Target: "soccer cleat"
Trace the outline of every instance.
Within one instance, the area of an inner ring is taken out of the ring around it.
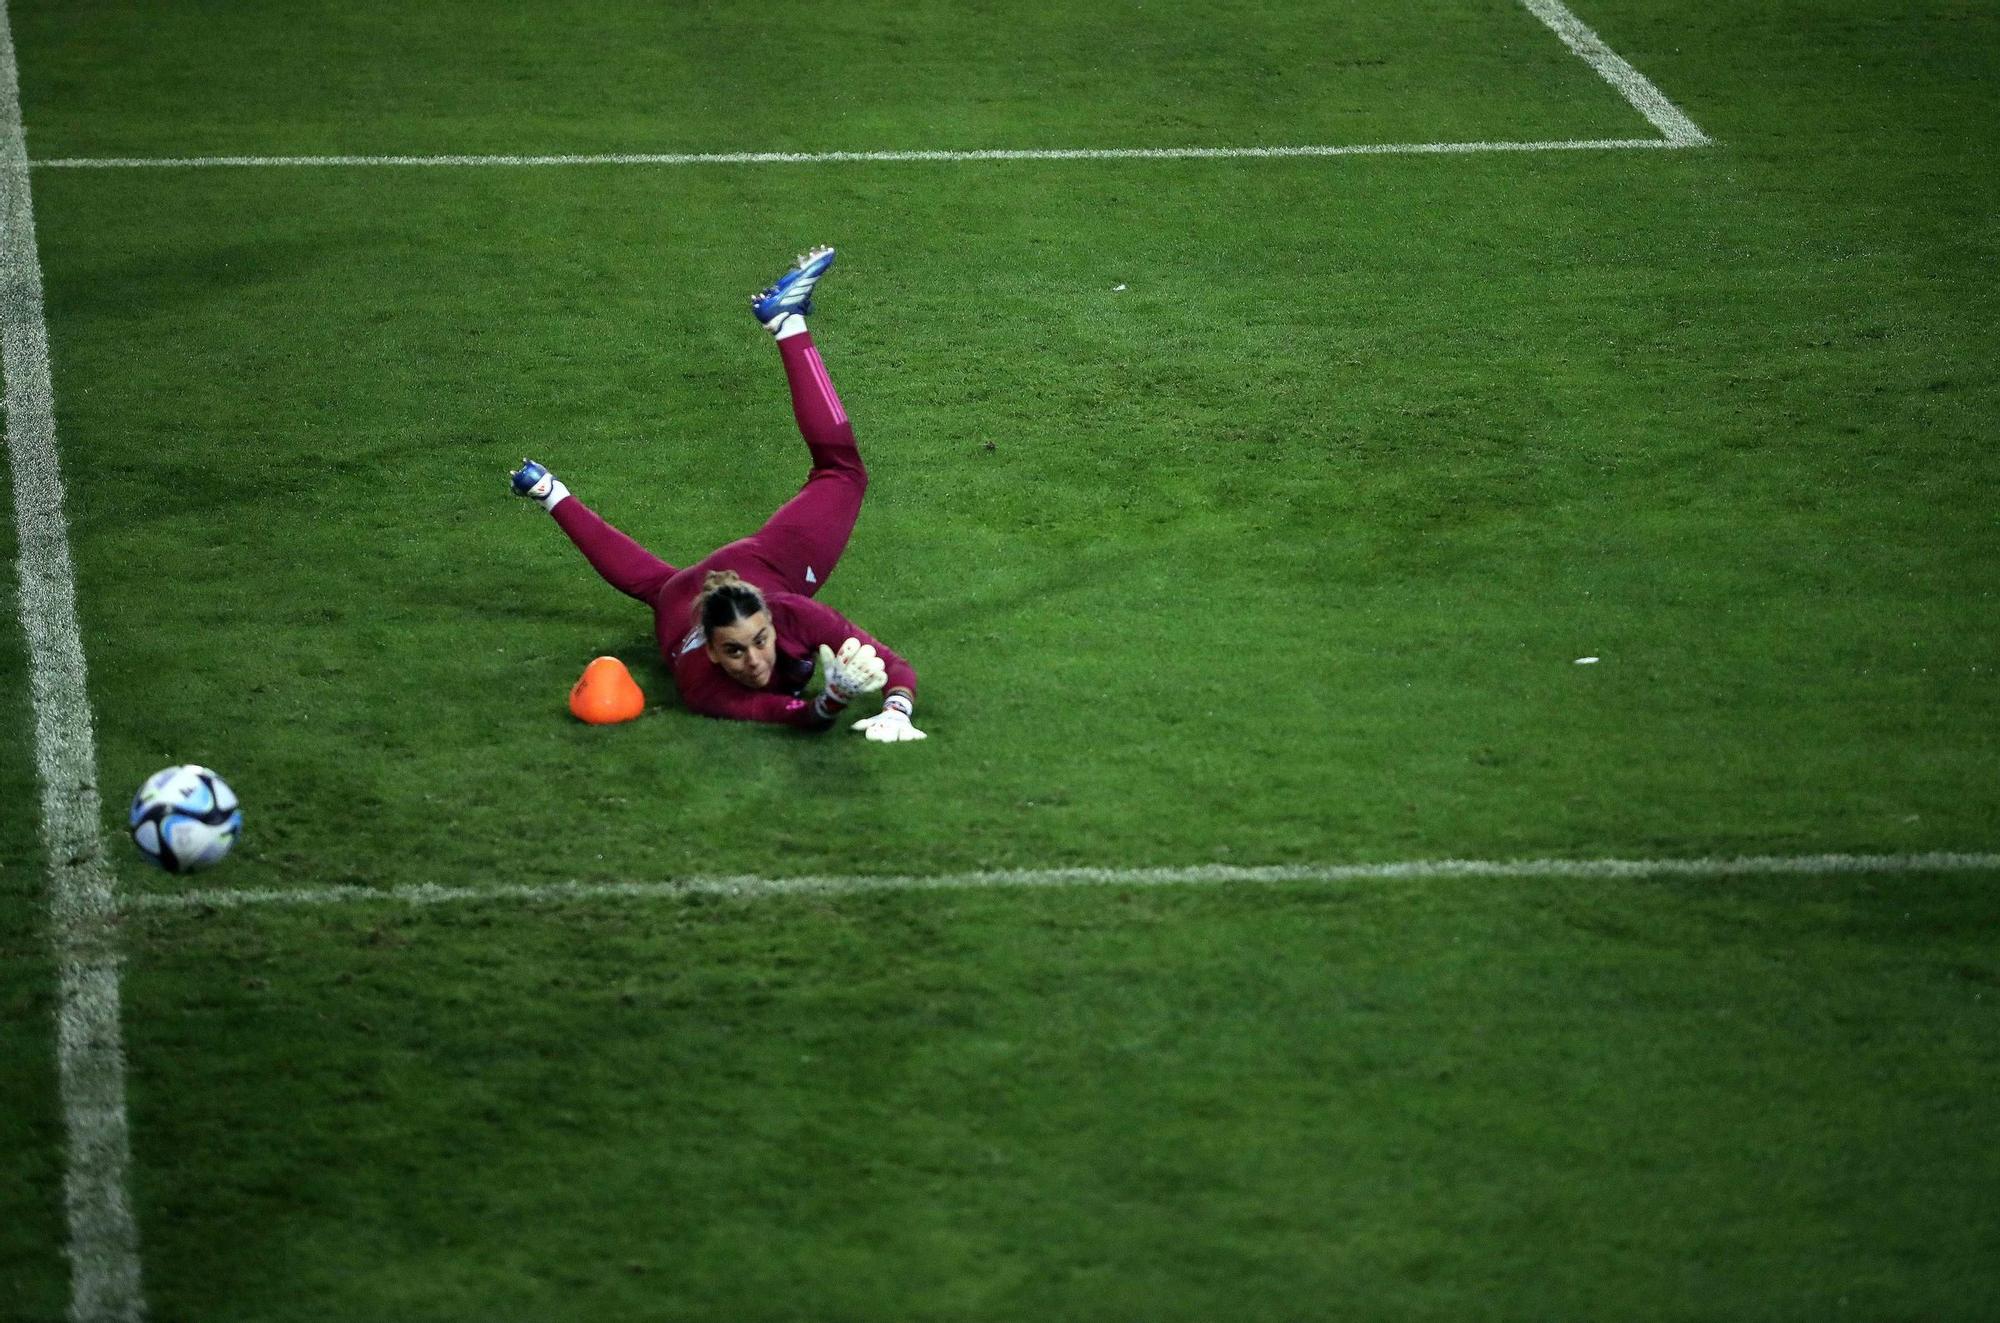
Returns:
[[[815,285],[830,269],[835,259],[835,249],[821,245],[798,257],[796,264],[767,289],[750,298],[751,310],[758,320],[767,327],[788,314],[809,315],[812,310],[811,294]]]
[[[524,457],[521,468],[512,472],[510,476],[513,491],[520,496],[539,501],[543,500],[550,494],[556,480],[544,466]]]

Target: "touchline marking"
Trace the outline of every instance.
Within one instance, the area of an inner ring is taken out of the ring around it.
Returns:
[[[482,887],[427,884],[382,888],[335,886],[288,889],[203,889],[126,897],[128,909],[152,911],[201,911],[266,906],[308,906],[383,903],[417,906],[498,901],[545,902],[610,899],[670,899],[701,896],[751,899],[800,895],[837,895],[892,891],[939,891],[1001,888],[1136,887],[1364,882],[1386,880],[1511,879],[1630,880],[1666,877],[1709,880],[1754,876],[2000,871],[2000,853],[1929,853],[1889,855],[1821,855],[1634,859],[1420,860],[1374,864],[1051,869],[978,871],[930,875],[810,875],[790,877],[730,876],[694,877],[656,882],[509,884]]]
[[[1662,133],[1667,145],[1681,147],[1705,146],[1712,140],[1642,74],[1615,52],[1559,0],[1520,0],[1540,20]]]
[[[705,165],[805,165],[847,163],[1265,159],[1384,155],[1420,155],[1679,148],[1706,142],[1640,138],[1622,139],[1242,147],[842,151],[800,152],[650,153],[535,155],[419,155],[223,156],[171,158],[55,158],[33,162],[36,169],[187,169],[233,167],[522,167],[612,165],[694,166]]]
[[[94,744],[53,416],[53,390],[15,53],[5,0],[0,0],[0,370],[4,371],[6,433],[18,536],[19,613],[29,662],[43,842],[48,861],[51,940],[59,972],[56,1017],[59,1090],[66,1134],[65,1201],[71,1281],[69,1317],[77,1323],[143,1319],[137,1227],[128,1195],[129,1145],[122,1044],[116,890],[101,850]]]

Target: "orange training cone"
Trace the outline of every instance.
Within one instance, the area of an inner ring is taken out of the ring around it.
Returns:
[[[580,679],[570,691],[569,708],[573,715],[589,724],[613,724],[635,719],[642,714],[645,704],[644,695],[624,664],[613,656],[600,656],[589,663]]]

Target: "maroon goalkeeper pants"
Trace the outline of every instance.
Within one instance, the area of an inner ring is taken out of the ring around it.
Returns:
[[[833,570],[851,535],[867,485],[867,475],[848,421],[820,355],[808,332],[777,340],[798,425],[811,455],[812,467],[803,488],[752,535],[726,545],[689,567],[676,569],[603,520],[574,496],[558,503],[553,512],[556,521],[605,580],[620,591],[653,606],[661,649],[670,657],[693,627],[692,610],[705,575],[715,570],[731,570],[760,589],[813,596]]]

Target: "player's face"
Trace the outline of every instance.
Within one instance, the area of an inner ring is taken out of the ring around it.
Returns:
[[[760,612],[755,615],[709,630],[707,654],[735,682],[749,689],[761,690],[768,686],[774,673],[776,648],[775,632],[769,612]]]

